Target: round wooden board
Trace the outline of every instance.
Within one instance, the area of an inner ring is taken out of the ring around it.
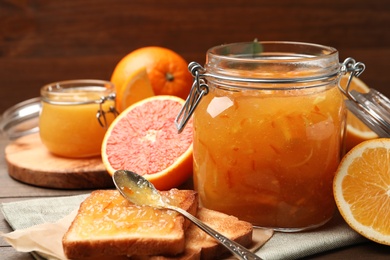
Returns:
[[[66,158],[55,156],[48,151],[41,142],[39,134],[31,134],[17,139],[6,146],[5,153],[5,157],[7,162],[9,175],[15,179],[25,183],[43,187],[65,189],[85,189],[106,188],[115,187],[111,177],[107,172],[100,157],[76,159]]]

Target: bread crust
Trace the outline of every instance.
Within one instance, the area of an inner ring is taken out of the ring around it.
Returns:
[[[248,248],[252,243],[253,227],[250,223],[240,220],[236,217],[228,215],[218,212],[204,208],[198,210],[198,218],[202,221],[209,224],[211,227],[219,232],[223,235]],[[200,258],[204,260],[215,259],[216,257],[220,257],[228,253],[228,250],[209,236],[205,237],[205,233],[201,234],[199,229],[195,229],[195,227],[190,227],[187,232],[190,237],[194,237],[197,239],[190,239],[187,246],[193,250],[199,248],[196,240],[200,241],[204,244],[201,249],[201,257]]]

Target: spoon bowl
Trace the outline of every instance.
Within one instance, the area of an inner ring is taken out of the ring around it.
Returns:
[[[148,180],[137,174],[131,171],[123,170],[118,170],[113,175],[113,180],[116,187],[124,198],[137,205],[149,206],[157,208],[163,208],[173,210],[181,214],[192,222],[208,234],[214,238],[221,244],[227,248],[231,253],[240,259],[262,259],[241,245],[229,239],[213,229],[186,211],[178,207],[171,205],[163,200],[160,194]]]
[[[147,180],[140,175],[137,174],[130,171],[119,170],[114,173],[113,178],[114,183],[116,187],[123,196],[134,204],[139,205],[145,205],[158,208],[161,208],[165,206],[161,196],[152,183]]]

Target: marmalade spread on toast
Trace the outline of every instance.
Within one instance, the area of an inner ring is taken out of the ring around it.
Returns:
[[[161,210],[145,206],[138,206],[131,203],[121,196],[119,192],[113,190],[109,197],[106,190],[105,193],[95,193],[82,204],[79,212],[80,216],[74,224],[74,228],[77,230],[80,237],[103,236],[108,236],[126,234],[135,234],[139,235],[143,233],[154,234],[157,236],[168,233],[174,229],[175,225],[177,213],[169,210]]]

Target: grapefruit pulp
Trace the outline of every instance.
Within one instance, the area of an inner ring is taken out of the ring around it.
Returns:
[[[175,126],[174,121],[181,108],[185,101],[179,97],[159,95],[151,97],[138,102],[132,105],[122,112],[113,122],[108,129],[103,140],[102,147],[102,159],[107,170],[111,175],[117,170],[129,170],[141,175],[153,183],[156,188],[160,190],[167,190],[178,186],[187,180],[192,175],[192,142],[193,138],[192,133],[192,120],[190,120],[187,127],[179,134]]]

